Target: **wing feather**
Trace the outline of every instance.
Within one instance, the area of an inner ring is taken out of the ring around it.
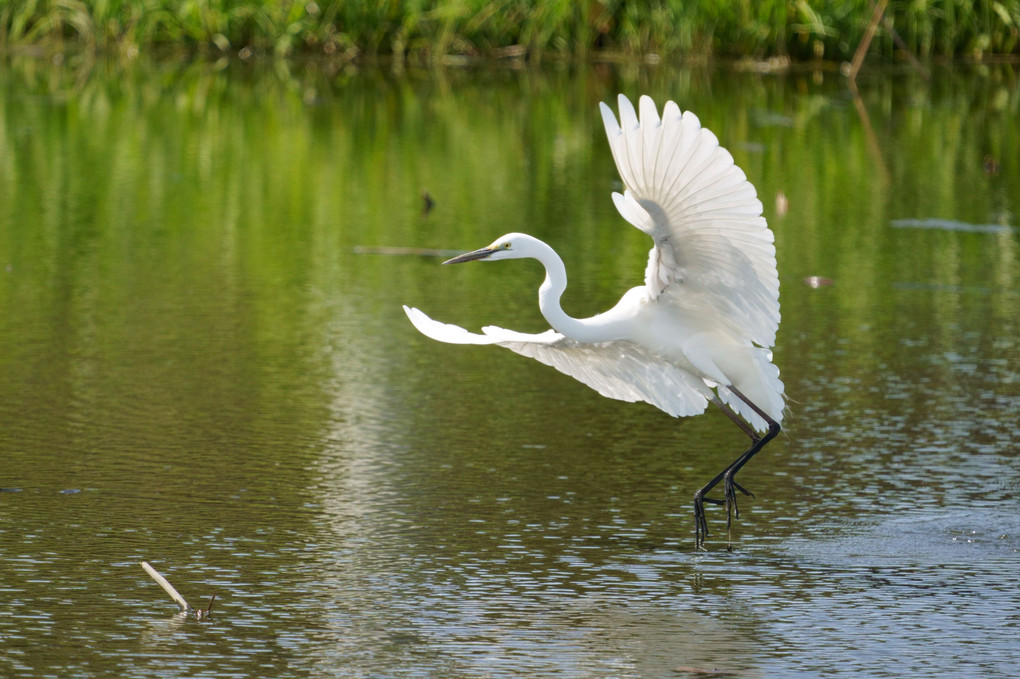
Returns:
[[[762,214],[762,206],[754,187],[711,131],[704,128],[695,114],[683,111],[671,100],[664,107],[661,119],[650,97],[640,97],[638,112],[625,96],[619,95],[619,123],[609,106],[600,105],[607,136],[625,191],[613,194],[614,203],[623,218],[652,237],[654,242],[644,280],[653,298],[663,297],[681,313],[711,313],[737,336],[764,347],[773,346],[780,319],[774,237]]]
[[[606,397],[629,402],[646,402],[676,417],[700,414],[704,411],[712,394],[703,381],[692,374],[652,354],[638,345],[629,342],[581,343],[571,340],[552,330],[539,334],[520,333],[494,326],[483,327],[483,334],[472,333],[460,327],[435,321],[418,309],[404,306],[404,310],[415,327],[426,336],[439,341],[458,344],[494,344],[539,361],[587,385]]]

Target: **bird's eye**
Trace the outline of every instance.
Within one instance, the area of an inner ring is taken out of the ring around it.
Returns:
[[[504,242],[501,247],[505,250],[509,250],[511,247],[511,243],[509,242]]]

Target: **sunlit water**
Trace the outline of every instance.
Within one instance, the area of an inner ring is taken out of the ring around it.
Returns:
[[[929,86],[907,74],[863,79],[859,103],[831,76],[609,69],[541,73],[492,70],[411,74],[168,63],[126,69],[14,60],[0,77],[0,386],[0,676],[701,676],[1012,676],[1020,659],[1020,508],[1017,225],[1020,148],[1016,78],[1007,71],[942,71]],[[380,248],[475,248],[510,230],[527,230],[561,251],[572,279],[564,304],[578,316],[605,308],[640,278],[648,242],[616,216],[608,194],[618,186],[594,104],[621,91],[677,98],[718,134],[756,185],[777,238],[784,317],[776,353],[791,399],[784,434],[741,473],[750,491],[728,536],[722,509],[711,507],[708,551],[693,552],[692,492],[742,449],[742,435],[718,412],[678,422],[646,406],[610,402],[560,374],[499,349],[437,345],[415,333],[399,309],[403,302],[474,329],[487,323],[540,331],[534,291],[542,274],[526,262],[439,268],[437,257],[377,254]],[[138,564],[149,560],[198,609],[216,595],[210,621],[186,618]],[[436,205],[424,213],[424,189]]]

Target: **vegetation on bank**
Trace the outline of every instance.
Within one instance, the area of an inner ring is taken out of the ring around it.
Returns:
[[[425,61],[475,56],[530,59],[607,55],[817,59],[844,60],[853,54],[872,18],[873,0],[771,0],[701,1],[555,0],[0,0],[0,48],[40,46],[126,52],[168,46],[246,54],[383,55]],[[921,58],[1020,55],[1020,0],[890,0],[870,51],[890,56],[904,49]]]

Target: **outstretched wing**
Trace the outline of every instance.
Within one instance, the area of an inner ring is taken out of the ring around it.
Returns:
[[[703,413],[712,395],[701,379],[648,352],[638,345],[627,342],[610,342],[590,344],[575,342],[552,330],[539,334],[526,334],[491,326],[483,328],[483,335],[472,333],[460,327],[435,321],[418,309],[404,306],[409,319],[422,334],[439,341],[458,344],[494,344],[535,359],[580,381],[606,397],[630,402],[645,401],[674,416],[687,416]]]
[[[606,104],[600,104],[613,157],[626,190],[612,195],[621,216],[655,240],[644,279],[652,297],[686,314],[708,314],[727,325],[731,331],[763,347],[773,346],[780,319],[774,237],[762,215],[762,205],[753,186],[712,132],[703,128],[694,113],[681,111],[673,101],[666,102],[661,120],[653,101],[645,95],[639,99],[640,118],[628,98],[619,95],[620,122]]]

